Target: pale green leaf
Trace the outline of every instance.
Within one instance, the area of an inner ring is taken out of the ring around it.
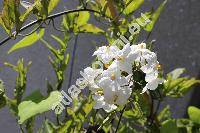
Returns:
[[[185,73],[185,68],[178,68],[174,70],[167,75],[170,76],[171,76],[172,80],[179,78],[181,75],[181,73],[182,75],[184,71]]]
[[[158,120],[161,121],[171,118],[171,115],[170,108],[171,107],[167,106],[159,113],[158,118]]]
[[[68,120],[66,123],[57,130],[57,133],[64,133],[69,130],[70,126],[73,124],[73,120]]]
[[[83,25],[87,24],[88,21],[90,17],[90,13],[86,11],[82,12],[79,12],[77,19],[77,25],[78,27]]]
[[[76,31],[77,32],[91,33],[96,34],[100,33],[104,33],[105,32],[101,29],[92,24],[88,24],[84,25],[78,28]]]
[[[42,3],[39,2],[42,0],[36,0],[33,4],[28,7],[24,7],[28,9],[20,16],[20,19],[23,23],[25,20],[28,16],[29,16],[32,11],[34,11],[36,6]],[[22,3],[21,1],[22,6],[24,6]]]
[[[143,4],[144,0],[125,0],[126,7],[123,12],[125,15],[128,15],[132,13],[136,10]]]
[[[196,108],[198,107],[190,106],[188,109],[188,114],[190,119],[194,122],[198,124],[200,124],[200,109]]]
[[[44,34],[45,30],[43,29],[38,33],[34,32],[34,33],[30,35],[25,37],[13,46],[12,46],[8,52],[9,55],[11,52],[12,52],[22,48],[30,46],[37,42]]]
[[[48,9],[48,13],[50,13],[58,4],[60,0],[50,0],[49,2]]]
[[[155,11],[152,15],[150,19],[151,21],[152,22],[148,23],[144,29],[149,32],[152,31],[153,28],[159,17],[165,6],[167,2],[167,0],[166,0],[162,3],[161,4],[157,9],[156,11],[155,9]]]
[[[83,107],[83,111],[85,112],[85,116],[87,116],[89,114],[93,107],[93,104],[91,103],[86,103]]]
[[[53,38],[58,42],[62,49],[63,47],[65,50],[66,46],[65,42],[58,37],[54,35],[51,35],[52,37]]]
[[[56,103],[58,103],[61,99],[62,96],[60,92],[56,91],[54,91],[50,93],[49,97],[44,100],[43,99],[39,99],[42,101],[38,102],[34,102],[34,100],[30,100],[32,99],[25,101],[21,102],[18,107],[18,114],[19,118],[20,118],[18,122],[21,124],[28,119],[34,116],[45,112],[51,110],[53,105]]]

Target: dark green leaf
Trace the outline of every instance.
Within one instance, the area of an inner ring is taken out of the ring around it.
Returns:
[[[176,125],[176,121],[171,119],[167,120],[162,123],[162,126],[160,130],[161,133],[178,133],[178,129]]]

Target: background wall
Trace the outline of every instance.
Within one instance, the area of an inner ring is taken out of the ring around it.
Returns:
[[[160,19],[157,23],[152,33],[151,38],[156,40],[155,44],[154,49],[158,54],[159,61],[162,65],[163,69],[168,72],[178,67],[185,67],[187,70],[187,75],[198,77],[199,73],[200,65],[200,45],[199,47],[200,39],[200,15],[199,17],[200,9],[200,0],[169,0],[168,4],[166,8],[162,14]],[[17,40],[11,40],[4,45],[0,47],[0,78],[5,82],[6,90],[8,93],[8,95],[12,97],[13,89],[15,81],[16,73],[10,69],[3,66],[3,63],[6,61],[15,64],[19,58],[23,57],[27,63],[30,59],[33,63],[28,74],[28,80],[26,96],[27,95],[34,90],[39,89],[45,94],[46,90],[45,85],[46,78],[52,82],[55,82],[55,76],[50,65],[48,61],[48,56],[49,52],[40,42],[28,48],[19,50],[9,55],[7,53],[8,49],[20,39],[19,37]],[[105,41],[104,37],[85,34],[81,34],[78,38],[78,47],[76,53],[75,61],[75,65],[73,71],[73,79],[72,83],[74,83],[74,80],[81,76],[78,73],[91,63],[92,58],[92,54],[94,51],[96,46],[93,44],[98,42],[99,45],[104,45]],[[200,98],[200,89],[197,85],[196,88],[183,98],[177,99],[165,99],[162,106],[168,103],[171,105],[171,109],[174,111],[173,116],[176,117],[183,117],[186,113],[186,109],[188,105],[193,105],[200,106],[198,105]],[[8,108],[3,108],[5,109],[0,110],[0,132],[8,133],[15,132],[19,132],[15,119],[9,114]],[[73,9],[76,5],[78,0],[62,0],[59,6],[54,12],[58,12],[65,8],[69,9]],[[56,43],[51,40],[49,35],[53,33],[59,36],[63,33],[56,32],[50,25],[47,29],[48,35],[44,38],[49,41],[53,44]],[[7,36],[5,32],[0,28],[0,40]],[[74,40],[73,40],[69,44],[68,52],[72,51]],[[160,3],[160,0],[152,0],[155,7]],[[37,117],[37,124],[39,128],[42,117]],[[68,82],[67,84],[68,79],[67,79],[62,89],[67,89]],[[147,11],[145,6],[141,10],[141,12]],[[69,76],[69,71],[67,71],[65,76]],[[2,0],[0,0],[1,6],[2,9]],[[52,115],[50,112],[45,115]],[[58,18],[56,22],[61,22]],[[95,22],[92,19],[91,22]]]

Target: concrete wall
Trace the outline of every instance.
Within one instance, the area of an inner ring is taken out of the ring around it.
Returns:
[[[162,14],[160,19],[156,25],[151,35],[151,39],[156,39],[155,50],[158,54],[159,61],[162,65],[164,70],[168,72],[178,67],[184,67],[188,70],[186,74],[197,77],[199,74],[199,69],[200,45],[199,47],[200,39],[200,18],[199,14],[200,10],[200,0],[170,0],[166,8]],[[52,82],[55,82],[55,76],[50,65],[48,61],[48,56],[49,52],[40,42],[28,48],[19,50],[9,55],[7,53],[10,47],[17,42],[20,38],[16,40],[11,40],[4,45],[0,47],[0,78],[5,81],[6,90],[8,93],[8,95],[12,97],[14,84],[15,82],[16,73],[10,69],[3,66],[3,62],[7,61],[16,64],[17,60],[22,57],[27,61],[31,60],[33,63],[31,67],[28,76],[28,80],[26,96],[27,95],[34,90],[39,89],[45,94],[46,90],[45,85],[45,80],[46,78]],[[96,47],[93,43],[97,43],[102,42],[98,45],[102,45],[105,43],[105,39],[103,37],[86,34],[80,34],[78,40],[78,47],[76,52],[75,63],[73,74],[73,83],[75,79],[79,77],[79,71],[81,70],[91,63],[92,58],[91,56]],[[171,105],[171,109],[174,111],[173,116],[176,117],[184,117],[187,106],[190,104],[198,105],[199,95],[200,93],[198,85],[193,92],[192,90],[188,95],[183,98],[177,99],[164,99],[163,105],[168,103]],[[0,110],[0,126],[1,132],[8,133],[15,132],[19,132],[16,122],[13,118],[8,111],[8,108],[3,108],[5,109]],[[60,12],[63,8],[72,9],[75,7],[78,0],[75,1],[71,0],[62,0],[59,6],[54,12]],[[45,38],[54,44],[55,42],[50,39],[50,34],[62,35],[62,33],[56,32],[50,25],[47,29],[48,34]],[[0,40],[7,36],[6,35],[5,32],[0,28]],[[74,40],[69,43],[69,47],[68,52],[72,51]],[[42,117],[37,117],[37,127],[39,127],[41,122]],[[157,5],[161,1],[157,0],[154,0],[153,5]],[[69,76],[69,71],[67,71],[65,76]],[[67,79],[64,85],[67,89]],[[141,11],[145,11],[146,7],[143,7]],[[53,115],[47,113],[46,116]],[[59,18],[56,22],[60,22]],[[0,0],[1,4],[3,0]],[[93,20],[90,22],[94,22]]]

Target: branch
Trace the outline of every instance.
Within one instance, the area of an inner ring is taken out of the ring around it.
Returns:
[[[123,114],[126,108],[126,104],[123,109],[122,108],[121,112],[118,123],[116,128],[115,133],[117,133],[117,131],[118,131],[121,120]]]
[[[71,13],[85,11],[87,11],[95,13],[101,14],[100,12],[90,9],[77,9],[73,10],[69,10],[61,12],[54,14],[53,14],[49,16],[45,19],[41,19],[33,21],[34,22],[29,23],[21,28],[18,33],[19,33],[31,27],[36,24],[40,23],[47,20],[51,20],[60,16],[65,15]],[[12,35],[5,38],[0,42],[0,46],[2,45],[11,39],[12,37],[17,35],[17,32],[16,31],[12,33]],[[110,17],[106,16],[104,17],[111,19]]]

